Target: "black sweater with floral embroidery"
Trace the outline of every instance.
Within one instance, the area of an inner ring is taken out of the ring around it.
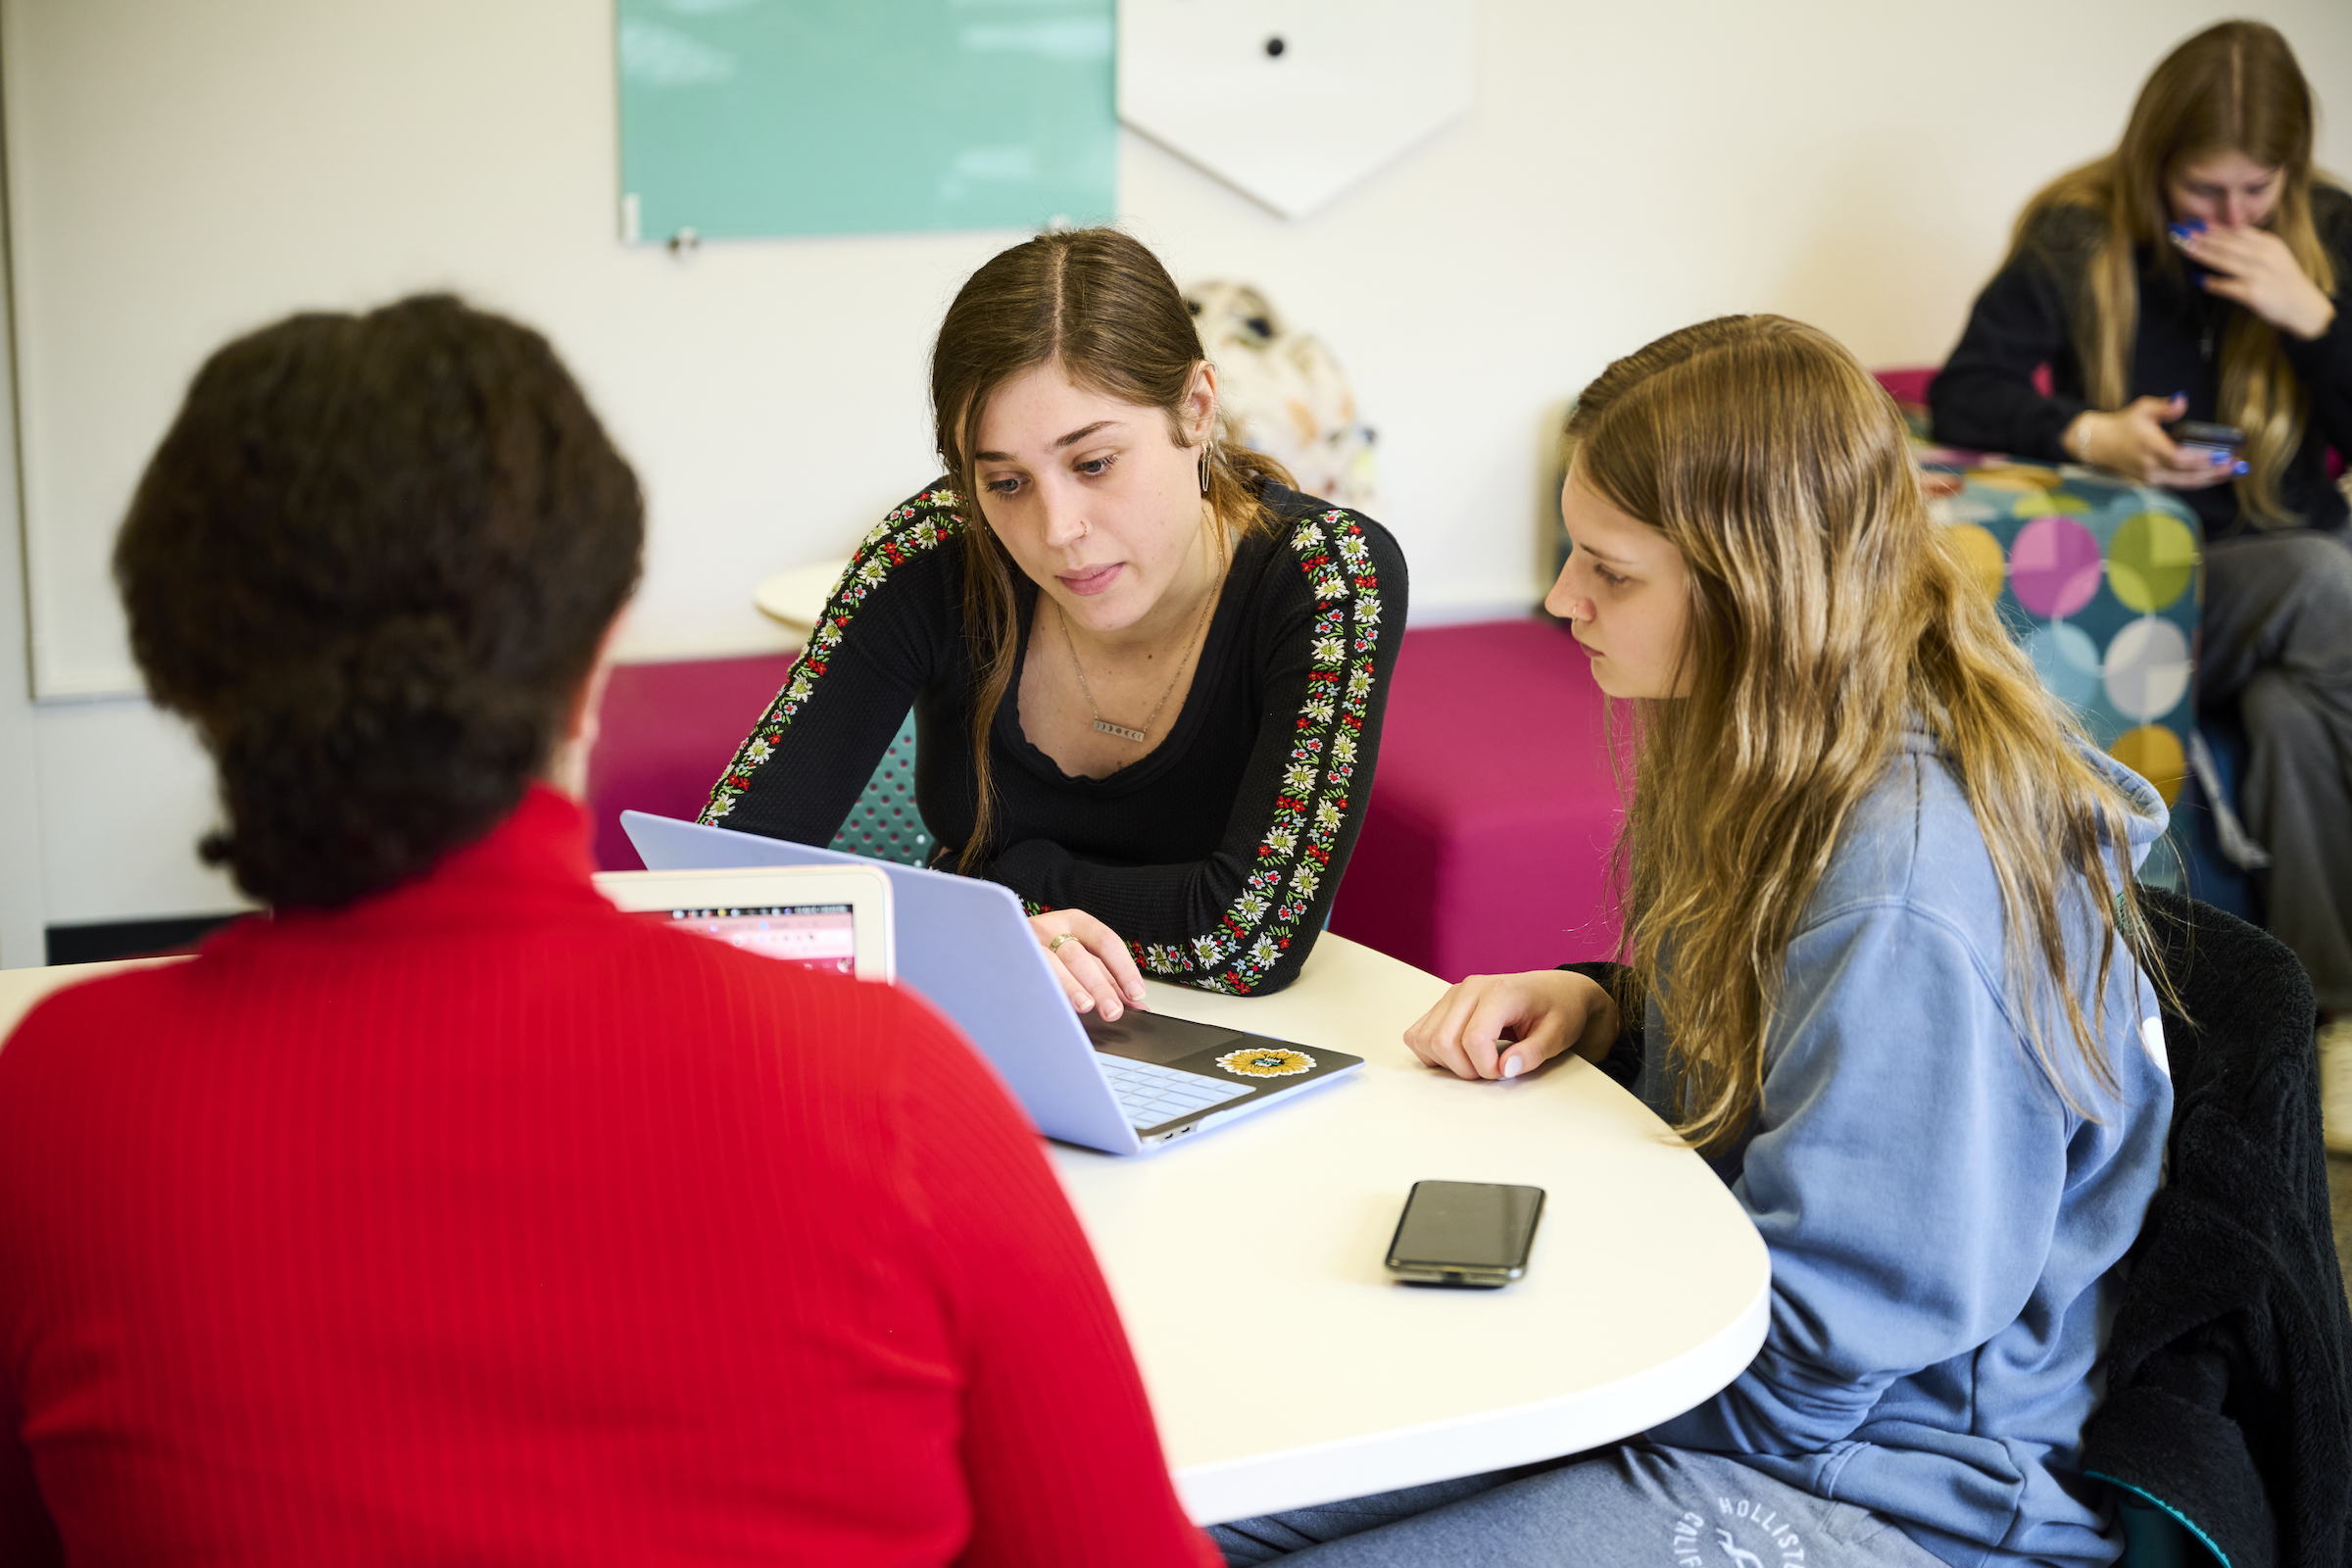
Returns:
[[[1406,610],[1406,566],[1395,541],[1376,521],[1272,485],[1263,493],[1281,527],[1238,544],[1189,692],[1166,739],[1139,760],[1101,780],[1068,776],[1021,731],[1018,664],[990,730],[998,849],[979,873],[1013,890],[1032,910],[1082,907],[1122,934],[1146,974],[1208,990],[1252,995],[1288,985],[1320,932],[1368,805],[1382,714]],[[957,497],[942,480],[888,514],[861,544],[785,685],[715,785],[704,822],[821,846],[838,829],[911,706],[917,726],[916,801],[941,845],[958,851],[973,829],[978,789],[969,747],[973,672],[962,609],[963,531]],[[1037,588],[1015,573],[1023,662]]]

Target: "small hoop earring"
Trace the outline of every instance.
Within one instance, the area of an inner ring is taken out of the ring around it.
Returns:
[[[1208,496],[1211,490],[1210,469],[1210,460],[1213,442],[1204,444],[1199,463],[1199,478],[1200,494],[1204,497]]]

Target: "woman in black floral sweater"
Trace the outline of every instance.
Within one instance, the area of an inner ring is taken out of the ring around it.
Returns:
[[[996,257],[969,279],[949,311],[933,354],[932,397],[945,476],[887,515],[859,547],[787,682],[713,789],[705,822],[815,845],[831,839],[911,706],[917,724],[916,800],[949,867],[1001,882],[1021,896],[1074,1006],[1111,1018],[1142,1000],[1141,974],[1236,995],[1277,990],[1294,978],[1322,926],[1367,807],[1381,717],[1406,609],[1405,564],[1388,532],[1372,519],[1293,491],[1278,464],[1215,441],[1216,382],[1176,286],[1148,249],[1113,229],[1046,233]]]

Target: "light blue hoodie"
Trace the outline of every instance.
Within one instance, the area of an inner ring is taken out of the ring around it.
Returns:
[[[1740,1145],[1715,1162],[1771,1250],[1773,1313],[1765,1344],[1745,1373],[1710,1401],[1649,1432],[1662,1445],[1731,1453],[1792,1487],[1886,1514],[1926,1549],[1953,1565],[2109,1562],[2121,1544],[2102,1532],[2097,1493],[2074,1468],[2120,1281],[2115,1272],[2156,1190],[2172,1100],[2151,986],[2120,951],[2095,1028],[2121,1086],[2120,1101],[2103,1095],[2078,1067],[2070,1081],[2100,1121],[2070,1112],[2028,1051],[2005,971],[2002,909],[1983,837],[1951,766],[1929,734],[1915,731],[1849,821],[1789,946],[1784,992],[1767,1037],[1762,1109]],[[2136,774],[2098,759],[2132,805],[2132,858],[2135,867],[2168,820],[2161,800]],[[1664,1113],[1671,1099],[1654,1004],[1641,1095]],[[2063,1020],[2051,1018],[2056,1048],[2073,1057]]]

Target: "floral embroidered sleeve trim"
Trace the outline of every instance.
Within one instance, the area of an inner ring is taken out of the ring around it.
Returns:
[[[960,498],[951,490],[929,490],[887,514],[864,539],[829,597],[806,647],[788,673],[785,684],[722,773],[698,820],[710,825],[727,815],[752,783],[753,774],[774,752],[785,731],[812,698],[852,619],[873,591],[906,562],[959,535],[965,521],[954,511]]]
[[[1184,944],[1129,944],[1140,967],[1149,974],[1204,990],[1247,996],[1275,968],[1296,938],[1327,870],[1350,806],[1350,785],[1373,691],[1382,609],[1379,580],[1359,522],[1347,511],[1334,509],[1295,524],[1290,541],[1316,599],[1311,671],[1271,820],[1243,890],[1210,931]]]

